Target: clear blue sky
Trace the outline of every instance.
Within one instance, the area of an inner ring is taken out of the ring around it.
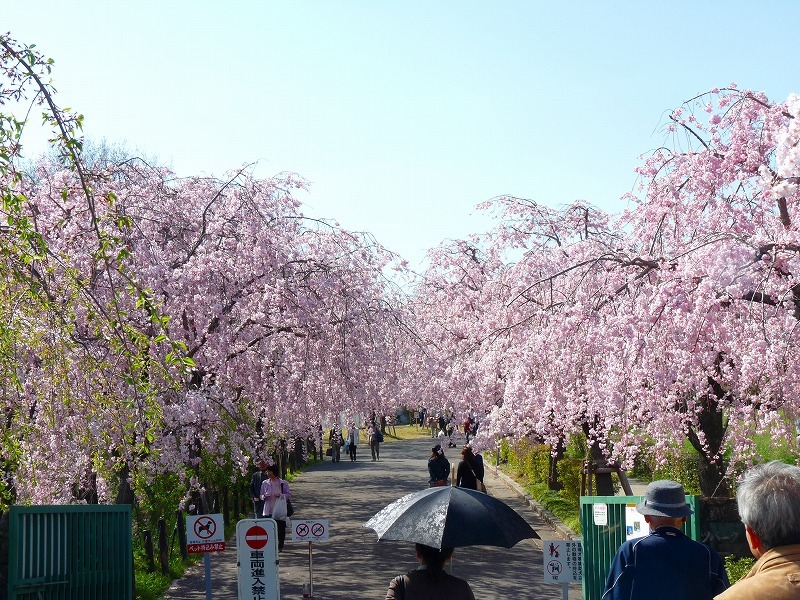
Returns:
[[[735,82],[779,100],[800,89],[800,49],[795,1],[565,2],[504,1],[294,0],[94,1],[4,0],[0,13],[0,28],[23,42],[34,43],[56,62],[53,75],[60,104],[84,113],[87,136],[126,144],[171,165],[179,174],[220,174],[255,160],[260,177],[291,170],[311,181],[310,193],[300,195],[310,216],[334,218],[350,229],[367,231],[418,268],[426,250],[446,240],[489,229],[490,219],[474,213],[474,205],[498,195],[513,194],[556,206],[581,198],[612,212],[624,208],[620,197],[633,187],[638,156],[664,141],[657,129],[665,112],[701,91]]]

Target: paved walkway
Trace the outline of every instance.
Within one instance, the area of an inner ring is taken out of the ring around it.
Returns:
[[[430,439],[403,441],[389,441],[381,445],[381,461],[372,462],[367,445],[359,445],[359,460],[354,463],[345,458],[337,464],[328,460],[309,469],[291,483],[295,519],[328,519],[330,523],[330,541],[312,545],[314,600],[372,600],[383,598],[391,578],[414,568],[417,564],[412,543],[379,541],[374,531],[362,527],[363,523],[387,504],[408,493],[427,487],[427,461],[432,443]],[[541,540],[524,540],[511,549],[482,546],[456,549],[450,572],[469,581],[476,597],[485,600],[528,599],[533,600],[562,599],[561,585],[544,584]],[[308,543],[292,543],[290,535],[280,556],[279,573],[282,599],[302,599],[303,583],[309,582]],[[543,539],[564,539],[563,532],[557,532],[533,510],[509,480],[496,474],[487,466],[486,484],[490,494],[500,498],[524,516]],[[212,591],[214,600],[235,600],[237,596],[236,549],[233,539],[225,552],[211,554]],[[164,598],[171,600],[205,600],[204,573],[202,565],[191,569],[184,578],[175,582]],[[568,598],[575,600],[580,598],[580,585],[572,585]],[[461,457],[455,448],[446,453],[452,465]]]

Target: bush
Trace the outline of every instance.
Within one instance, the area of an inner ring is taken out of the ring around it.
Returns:
[[[755,559],[750,557],[738,558],[731,556],[726,556],[724,559],[726,569],[730,583],[733,584],[745,576],[755,563]]]

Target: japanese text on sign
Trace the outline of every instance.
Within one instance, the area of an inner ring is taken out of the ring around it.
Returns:
[[[214,542],[216,543],[188,544],[187,545],[187,553],[197,553],[216,552],[225,550],[225,542]]]
[[[553,540],[551,541],[543,540],[544,581],[548,583],[568,583],[582,580],[582,546],[580,541]]]

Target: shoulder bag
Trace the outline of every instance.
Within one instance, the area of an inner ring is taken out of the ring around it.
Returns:
[[[481,479],[478,479],[473,467],[472,466],[469,462],[467,462],[468,466],[472,472],[478,484],[478,491],[482,492],[483,493],[487,493],[487,491],[486,487],[484,483]]]
[[[291,500],[292,499],[286,498],[286,515],[287,517],[291,517],[294,513],[294,509]],[[284,483],[282,480],[281,487],[281,492],[284,493]]]

